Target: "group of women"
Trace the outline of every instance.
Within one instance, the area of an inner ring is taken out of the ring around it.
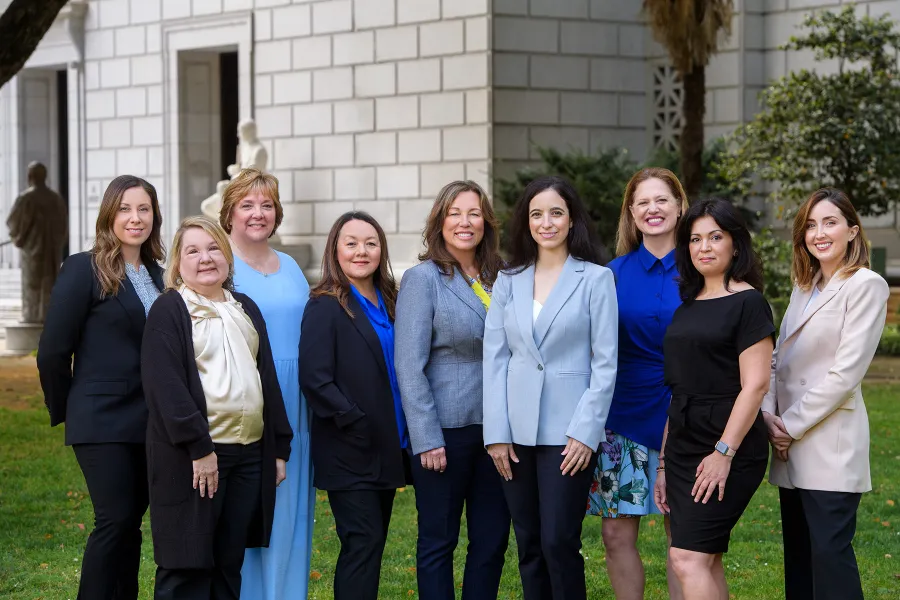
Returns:
[[[885,321],[888,287],[869,268],[868,245],[853,206],[840,190],[820,189],[799,208],[793,230],[795,288],[778,340],[749,231],[736,207],[721,199],[689,202],[675,175],[664,169],[642,169],[625,188],[614,259],[606,268],[587,210],[570,183],[558,177],[541,177],[529,184],[511,213],[507,259],[500,258],[498,223],[485,192],[472,181],[456,181],[442,188],[426,221],[420,264],[406,271],[397,290],[382,227],[366,212],[347,212],[334,223],[325,244],[320,281],[311,291],[295,261],[267,244],[283,219],[276,178],[247,168],[224,191],[220,224],[201,216],[185,219],[175,234],[164,273],[157,192],[143,179],[124,175],[111,182],[100,206],[94,248],[67,258],[55,287],[37,361],[52,424],[64,423],[95,507],[95,525],[85,549],[79,595],[81,599],[136,598],[142,518],[149,502],[158,599],[306,598],[315,489],[326,490],[341,547],[334,573],[335,599],[375,600],[396,488],[414,484],[418,514],[417,575],[420,598],[454,599],[453,559],[464,509],[469,533],[461,595],[467,600],[497,598],[512,521],[525,599],[587,599],[580,533],[585,514],[600,516],[610,581],[618,599],[643,598],[644,571],[636,543],[641,515],[665,514],[670,598],[728,599],[722,559],[732,530],[763,478],[772,451],[770,480],[781,488],[787,599],[863,598],[852,545],[860,494],[869,490],[868,423],[860,387]]]

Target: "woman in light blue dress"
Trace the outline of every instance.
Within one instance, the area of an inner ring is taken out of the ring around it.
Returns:
[[[270,247],[268,241],[281,222],[283,213],[279,199],[277,178],[254,169],[244,169],[224,190],[220,222],[229,234],[234,252],[234,289],[251,297],[258,305],[265,320],[277,374],[289,420],[294,434],[290,459],[286,464],[287,476],[277,489],[272,530],[269,547],[248,549],[245,554],[240,599],[245,600],[276,600],[307,597],[313,525],[315,493],[312,483],[308,413],[305,399],[300,395],[298,359],[301,320],[309,293],[309,286],[300,268],[291,257]]]

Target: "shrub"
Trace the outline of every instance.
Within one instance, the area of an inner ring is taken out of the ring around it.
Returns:
[[[895,325],[887,325],[883,330],[876,353],[881,355],[894,356],[900,356],[900,329]]]

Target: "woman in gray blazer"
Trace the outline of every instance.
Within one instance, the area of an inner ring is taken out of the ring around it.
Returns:
[[[560,177],[542,177],[528,184],[513,213],[511,225],[511,259],[509,267],[498,276],[486,322],[484,340],[484,442],[502,478],[516,537],[525,600],[583,600],[587,598],[580,535],[596,451],[602,439],[614,389],[617,361],[618,312],[613,274],[599,263],[602,249],[594,237],[587,212],[572,185]]]
[[[462,591],[463,600],[496,599],[508,543],[510,517],[493,464],[483,445],[482,418],[482,338],[491,289],[501,265],[496,218],[485,193],[477,183],[457,180],[443,187],[433,206],[424,231],[425,250],[418,258],[424,262],[405,272],[398,297],[395,326],[395,366],[412,446],[412,467],[418,512],[417,571],[419,595],[423,600],[454,599],[453,554],[459,538],[460,520],[465,504],[469,539]]]

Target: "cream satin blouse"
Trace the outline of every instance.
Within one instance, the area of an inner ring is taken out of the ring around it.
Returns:
[[[187,306],[192,322],[192,333],[195,358],[206,400],[210,434],[214,443],[246,445],[261,440],[263,432],[263,393],[256,360],[259,344],[258,335],[249,317],[228,290],[224,290],[226,301],[211,301],[183,285],[179,291]]]

